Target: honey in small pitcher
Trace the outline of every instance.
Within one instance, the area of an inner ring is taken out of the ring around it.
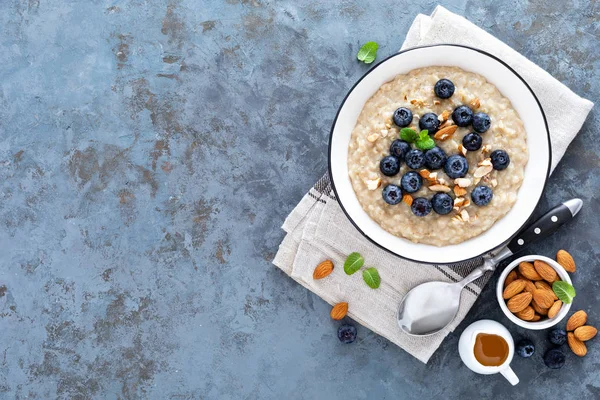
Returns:
[[[498,335],[482,333],[477,334],[473,351],[476,359],[481,365],[493,367],[502,365],[506,360],[509,354],[509,348],[508,344],[504,338]]]

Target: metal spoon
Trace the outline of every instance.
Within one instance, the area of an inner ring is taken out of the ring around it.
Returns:
[[[523,249],[533,241],[548,237],[561,226],[575,217],[584,203],[579,199],[572,199],[557,206],[522,231],[504,247],[483,256],[483,265],[475,269],[461,281],[455,283],[439,282],[429,282],[418,285],[406,294],[399,305],[398,314],[398,323],[401,329],[410,335],[421,336],[431,335],[443,329],[451,323],[455,318],[459,308],[461,292],[465,286],[482,276],[488,271],[494,271],[500,261]]]

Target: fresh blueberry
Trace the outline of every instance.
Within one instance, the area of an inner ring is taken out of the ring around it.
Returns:
[[[337,336],[340,341],[345,344],[349,344],[355,341],[355,340],[357,336],[357,331],[354,325],[344,324],[338,328]]]
[[[423,152],[423,151],[416,149],[412,149],[407,153],[405,157],[405,161],[408,167],[414,169],[419,169],[423,167],[425,163],[425,156]]]
[[[492,200],[493,194],[492,190],[486,186],[478,186],[471,192],[471,198],[473,202],[478,206],[484,206],[488,204]]]
[[[472,125],[474,130],[479,133],[483,133],[487,131],[490,127],[491,126],[491,122],[490,117],[486,114],[482,112],[481,112],[473,114],[473,118]]]
[[[497,170],[503,170],[507,168],[510,163],[510,159],[506,151],[502,150],[495,150],[490,154],[492,164],[494,169]]]
[[[413,193],[417,191],[421,188],[422,184],[422,178],[417,172],[413,171],[408,171],[401,179],[401,189],[408,193]]]
[[[528,339],[524,339],[517,343],[517,344],[515,348],[516,353],[520,356],[524,358],[528,358],[532,356],[533,355],[535,351],[535,347],[532,341]]]
[[[472,132],[473,133],[469,133],[463,137],[462,143],[465,148],[469,151],[475,151],[480,149],[482,145],[482,138],[478,133]]]
[[[402,199],[402,195],[401,188],[395,185],[391,184],[385,187],[382,192],[382,196],[385,202],[391,205],[395,205],[399,203]]]
[[[419,217],[423,217],[427,215],[431,212],[432,208],[432,204],[431,203],[428,199],[421,197],[414,199],[412,204],[411,207],[413,214]]]
[[[447,160],[444,166],[444,170],[449,177],[453,179],[460,178],[464,177],[467,173],[469,168],[467,159],[460,155],[451,155]]]
[[[397,139],[392,142],[392,143],[390,147],[390,153],[391,155],[396,157],[401,161],[405,160],[405,157],[409,150],[411,149],[410,145],[406,142],[402,140],[398,139]]]
[[[471,124],[473,120],[473,112],[468,106],[463,105],[456,107],[452,114],[452,118],[455,124],[460,127],[465,127]]]
[[[404,127],[409,126],[413,119],[413,115],[410,109],[404,107],[400,107],[394,112],[393,116],[393,120],[396,125],[400,127]]]
[[[556,348],[554,348],[547,351],[544,355],[544,362],[547,367],[553,369],[558,369],[562,368],[565,362],[565,356],[563,352]]]
[[[551,343],[552,343],[559,346],[564,344],[567,340],[567,334],[565,330],[561,329],[554,329],[549,332],[548,337]]]
[[[435,113],[425,113],[419,120],[419,128],[422,130],[427,130],[430,135],[436,133],[440,124],[438,117]]]
[[[435,147],[425,152],[425,164],[429,170],[435,170],[439,169],[443,167],[447,159],[447,155],[440,147]]]
[[[453,205],[454,203],[452,197],[446,193],[436,193],[432,198],[431,202],[433,209],[436,213],[441,215],[445,215],[449,213],[453,210]]]
[[[399,172],[400,168],[400,161],[397,157],[393,156],[387,156],[382,158],[380,162],[380,169],[383,174],[387,176],[394,176]]]
[[[441,79],[435,84],[434,88],[435,94],[440,98],[445,99],[450,98],[453,94],[455,90],[455,88],[454,83],[447,79]]]

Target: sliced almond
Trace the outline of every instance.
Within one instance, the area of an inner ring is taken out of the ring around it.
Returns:
[[[485,159],[479,162],[478,165],[479,166],[490,166],[492,165],[491,158],[485,158]]]
[[[459,186],[454,186],[453,190],[456,196],[463,196],[467,193],[466,189],[463,188]]]
[[[430,170],[429,172],[427,169],[423,169],[418,172],[421,177],[426,179],[429,178],[430,174]]]
[[[452,137],[456,131],[458,127],[455,125],[450,125],[438,130],[435,134],[434,138],[441,141],[444,141]]]
[[[457,185],[462,188],[465,188],[470,186],[472,182],[469,178],[456,178],[454,181],[455,185]]]
[[[386,123],[385,125],[387,129],[390,129],[392,125],[390,123]]]
[[[482,150],[482,153],[487,153],[491,151],[491,146],[489,145],[484,145],[481,150]]]
[[[409,194],[405,194],[402,199],[402,201],[410,207],[411,206],[412,206],[413,201],[413,197]]]
[[[481,166],[476,169],[473,175],[476,178],[480,178],[492,172],[494,170],[493,169],[492,165],[483,165],[485,166]]]
[[[462,197],[458,197],[454,199],[454,207],[462,207],[465,201],[466,200]]]
[[[365,182],[367,186],[368,190],[375,190],[381,186],[381,182],[382,182],[381,178],[376,178],[378,179],[370,180],[366,180]]]
[[[464,207],[468,207],[471,203],[471,201],[467,198],[466,198],[464,203],[463,206]],[[476,219],[477,217],[475,214],[473,219]]]
[[[442,121],[447,121],[450,116],[452,112],[451,110],[444,110],[440,115],[442,119]]]
[[[479,98],[475,98],[469,102],[469,104],[471,107],[476,109],[480,107],[480,102]]]
[[[438,129],[442,129],[453,125],[451,121],[449,120],[445,120],[447,121],[443,121],[438,128]]]
[[[427,179],[429,183],[434,184],[438,183],[437,182],[437,178],[438,174],[437,172],[432,172],[434,173],[430,173],[430,175],[425,179]]]
[[[429,185],[429,189],[436,192],[442,192],[446,193],[451,191],[451,190],[448,186],[439,184],[434,185],[430,186]]]
[[[387,137],[389,132],[387,129],[382,129],[380,132],[381,137]]]
[[[379,137],[379,135],[378,133],[374,133],[368,136],[367,135],[367,140],[372,143],[376,141]]]
[[[467,210],[463,209],[460,213],[461,217],[464,222],[469,222],[470,218],[469,214],[468,214]]]
[[[442,185],[449,186],[447,181],[444,179],[443,178],[439,178],[438,180],[437,178],[437,183]]]
[[[455,222],[463,223],[464,222],[461,217],[460,215],[456,215],[451,219]]]
[[[462,155],[466,157],[467,153],[467,149],[461,144],[458,145],[458,150]]]

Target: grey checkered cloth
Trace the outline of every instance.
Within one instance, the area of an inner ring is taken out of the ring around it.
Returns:
[[[464,318],[489,278],[489,273],[467,287],[463,292],[458,315],[449,327],[434,335],[420,338],[406,335],[399,328],[396,321],[397,308],[402,297],[411,289],[421,283],[432,281],[458,281],[468,274],[477,264],[477,260],[466,264],[449,266],[435,266],[418,264],[401,259],[375,246],[361,235],[348,220],[336,200],[332,191],[329,177],[325,174],[304,197],[288,217],[283,225],[286,235],[273,262],[295,280],[331,304],[344,301],[349,303],[349,316],[366,327],[390,340],[420,360],[426,363],[448,333],[452,331]],[[463,18],[438,5],[431,16],[418,15],[408,33],[402,48],[440,43],[452,43],[468,45],[485,50],[501,58],[517,71],[529,84],[540,100],[548,121],[552,145],[552,170],[554,168],[581,127],[594,103],[580,97],[543,70],[505,44]],[[368,266],[377,266],[382,282],[379,289],[373,290],[364,283],[360,273],[349,276],[345,275],[342,266],[347,255],[355,251],[360,252],[364,257]],[[313,280],[312,275],[315,266],[327,259],[331,259],[336,267],[327,279]]]

